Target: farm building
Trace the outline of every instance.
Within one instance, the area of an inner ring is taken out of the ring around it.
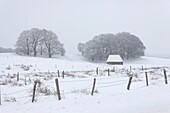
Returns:
[[[121,57],[118,55],[109,55],[109,56],[106,62],[107,64],[116,65],[123,65],[123,61]]]

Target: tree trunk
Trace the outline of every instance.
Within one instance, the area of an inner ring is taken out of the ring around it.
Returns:
[[[42,49],[43,49],[41,45],[41,51],[40,54],[42,55],[43,54],[43,50]]]
[[[26,39],[26,43],[27,49],[27,55],[29,55],[29,48],[28,39]]]
[[[29,47],[27,45],[27,55],[29,55]]]
[[[36,55],[37,51],[36,53],[36,47],[34,47],[33,51],[34,49],[34,57],[36,57],[37,53]]]
[[[49,56],[50,59],[52,57],[50,53]]]
[[[51,53],[51,49],[49,45],[48,52],[49,58],[53,57],[52,56]]]

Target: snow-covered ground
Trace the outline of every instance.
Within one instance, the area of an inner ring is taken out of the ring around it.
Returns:
[[[103,63],[91,63],[87,61],[80,55],[66,55],[65,57],[51,58],[38,58],[23,56],[19,56],[15,54],[0,54],[0,74],[1,98],[0,113],[69,113],[104,113],[102,112],[111,113],[169,113],[170,111],[169,107],[170,103],[170,85],[165,83],[163,69],[165,69],[168,77],[170,77],[170,59],[165,59],[148,57],[144,57],[134,60],[125,61],[124,66],[118,66],[114,67]],[[33,88],[35,80],[39,80],[41,84],[37,86],[35,97],[35,101],[36,102],[32,103]],[[56,88],[55,79],[58,78],[59,82],[61,97],[60,102],[56,93]],[[127,90],[127,86],[129,78],[129,74],[132,74],[134,76],[132,80],[130,90]],[[94,94],[92,97],[91,94],[93,83],[94,78],[96,78],[96,84]],[[149,86],[146,86],[145,76],[145,72],[149,73],[148,74],[149,82]],[[96,73],[96,68],[100,69],[97,75]],[[17,81],[17,73],[19,73],[19,81]],[[60,77],[58,77],[58,69],[59,71]],[[108,68],[110,72],[108,77]],[[62,73],[64,70],[64,79]],[[130,66],[131,68],[131,73],[130,72]]]

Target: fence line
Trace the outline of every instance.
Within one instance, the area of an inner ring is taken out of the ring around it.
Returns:
[[[113,86],[114,86],[126,84],[128,80],[124,80],[114,81],[104,82],[100,82],[101,80],[108,79],[112,79],[110,78],[97,78],[98,82],[97,80],[97,85],[108,85],[106,86],[100,86],[96,88],[102,87]],[[10,93],[4,93],[0,95],[4,95],[4,96],[16,94],[27,91],[31,91],[30,87],[29,89],[26,89],[14,92]],[[90,81],[90,82],[94,79],[90,79],[86,80],[75,80],[69,81],[71,80],[67,81],[59,81],[64,83],[69,82],[73,82],[71,83],[75,82]],[[150,79],[151,81],[165,81],[163,79],[161,80],[159,78],[157,79]],[[54,85],[54,82],[50,81],[52,82],[44,82],[47,83],[53,83]],[[86,88],[88,88],[93,84],[91,84]],[[119,83],[120,84],[115,84],[115,83]],[[133,83],[137,82],[136,81],[134,82]],[[138,82],[139,82],[141,81],[137,81]],[[144,81],[143,79],[142,81]]]
[[[105,88],[118,86],[121,85],[126,85],[128,81],[128,79],[126,80],[118,80],[114,81],[113,79],[115,78],[112,76],[111,76],[107,78],[103,78],[97,77],[96,80],[97,78],[96,88],[99,89]],[[82,80],[84,79],[79,80],[75,79],[77,80],[62,80],[58,82],[63,83],[69,83],[84,82],[92,82],[93,78],[89,78],[87,79],[86,79]],[[77,91],[79,92],[74,92],[74,89],[73,91],[65,92],[64,91],[64,90],[60,90],[61,92],[63,91],[64,96],[65,95],[74,93],[84,93],[82,92],[81,91],[89,89],[92,85],[91,83],[90,85],[89,85],[86,87],[82,89],[78,89]],[[6,94],[5,93],[0,95],[6,96],[8,96],[6,97],[10,96],[14,94],[17,94],[22,92],[31,91],[30,87],[29,89],[26,89],[10,93]],[[13,98],[17,99],[15,100],[22,99],[30,97],[31,99],[31,96],[20,96],[22,97],[13,97]],[[162,79],[160,79],[160,76],[159,78],[155,78],[155,79],[150,78],[150,81],[164,81],[162,77]],[[43,83],[48,83],[55,84],[55,82],[53,81],[48,81]],[[140,79],[142,79],[143,82],[145,77],[144,76],[140,76],[139,80]],[[102,80],[107,80],[110,79],[110,81],[102,82]],[[50,96],[48,95],[37,95],[41,97],[44,96]],[[138,81],[133,81],[132,83],[138,82],[142,82],[137,80],[139,79],[136,80]],[[1,102],[6,102],[2,100]],[[167,80],[170,80],[168,77]],[[56,89],[53,87],[52,87],[52,88]],[[150,76],[152,76],[151,74]],[[53,95],[55,95],[54,93]]]
[[[98,82],[97,80],[97,85],[108,85],[106,86],[100,86],[96,88],[98,88],[110,86],[114,86],[126,84],[128,80],[124,80],[114,81],[104,82],[100,82],[101,80],[108,79],[112,79],[110,78],[97,78]],[[16,94],[27,91],[31,91],[30,87],[29,89],[26,89],[14,92],[10,93],[4,93],[0,95],[4,95],[4,96]],[[71,83],[75,82],[90,81],[90,82],[94,79],[90,79],[86,80],[75,80],[69,81],[71,80],[67,81],[59,81],[64,83],[69,82],[73,82]],[[156,79],[152,79],[154,80],[150,79],[152,81],[163,81],[165,80]],[[50,81],[52,82],[44,82],[47,83],[53,83],[54,85],[54,82]],[[91,84],[86,88],[88,88],[93,84]],[[120,84],[115,84],[115,83],[119,83]],[[139,82],[141,81],[136,81]],[[135,83],[134,81],[133,83]],[[54,88],[53,86],[52,88]]]

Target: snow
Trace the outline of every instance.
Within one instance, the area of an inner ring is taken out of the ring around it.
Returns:
[[[102,112],[111,113],[169,113],[170,97],[169,99],[170,91],[170,85],[165,83],[163,69],[166,69],[168,78],[170,74],[170,59],[155,58],[149,57],[144,57],[134,60],[129,61],[125,61],[124,66],[116,66],[114,73],[113,67],[104,63],[95,63],[87,62],[84,58],[79,55],[67,55],[64,57],[50,58],[43,58],[23,56],[19,56],[15,54],[0,54],[0,84],[5,81],[8,82],[4,85],[1,85],[1,94],[2,105],[0,105],[0,113],[68,113],[104,113]],[[42,83],[40,88],[46,88],[49,92],[49,94],[43,93],[40,90],[38,86],[35,97],[36,101],[33,103],[31,102],[32,98],[32,91],[35,79],[39,79]],[[129,78],[127,75],[130,69],[130,65],[134,76],[131,85],[130,90],[127,90],[127,85]],[[56,86],[54,81],[57,77],[59,81],[61,97],[61,101],[59,101],[56,92]],[[94,78],[96,78],[96,84],[95,91],[93,96],[91,96],[91,92]],[[148,72],[149,84],[148,88],[146,85],[145,76],[145,72]],[[20,80],[16,82],[16,73],[19,72],[20,76]],[[27,71],[22,68],[26,66],[30,67]],[[99,75],[96,74],[96,70],[97,66],[99,69]],[[62,78],[62,71],[65,71],[65,76],[66,77]],[[60,77],[58,77],[57,70],[60,70]],[[108,69],[110,69],[110,76],[108,76]],[[10,69],[6,68],[10,66]],[[26,80],[26,86],[25,83],[25,78]]]
[[[123,62],[123,61],[119,55],[109,55],[109,56],[106,62]]]

